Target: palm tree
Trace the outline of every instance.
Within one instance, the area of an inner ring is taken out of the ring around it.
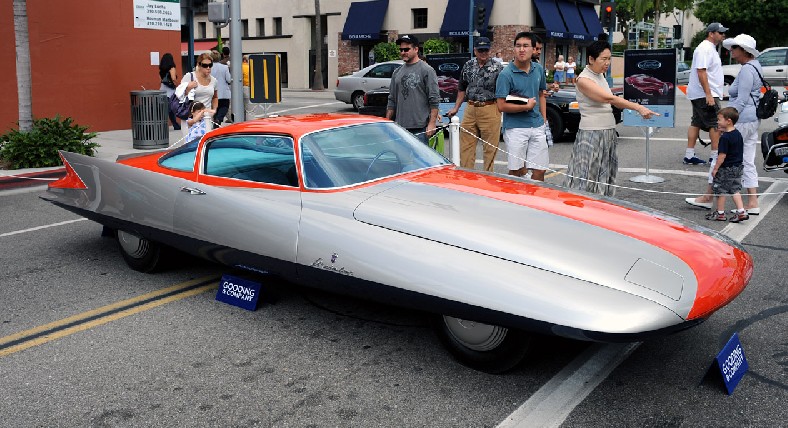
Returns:
[[[312,90],[323,90],[324,88],[323,84],[322,65],[322,47],[323,43],[322,26],[322,21],[320,11],[320,0],[315,0],[315,72],[313,77]]]
[[[26,4],[26,0],[13,0],[14,24],[16,55],[16,71],[18,94],[19,128],[22,132],[30,131],[33,125],[32,110],[32,102],[30,56],[28,33],[28,22]]]

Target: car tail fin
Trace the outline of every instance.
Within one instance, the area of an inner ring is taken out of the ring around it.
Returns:
[[[81,189],[87,189],[87,187],[63,154],[61,151],[59,154],[66,170],[66,176],[49,184],[49,188]]]

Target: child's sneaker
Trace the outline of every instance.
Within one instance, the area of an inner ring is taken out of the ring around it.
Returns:
[[[745,211],[743,212],[738,212],[731,216],[729,220],[732,223],[738,223],[749,219],[749,214]]]
[[[707,220],[718,221],[728,221],[728,219],[726,216],[725,212],[715,211],[713,211],[705,217]]]

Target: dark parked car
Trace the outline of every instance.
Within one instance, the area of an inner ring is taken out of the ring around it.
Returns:
[[[580,115],[576,101],[576,93],[574,87],[563,88],[547,97],[547,114],[551,129],[552,134],[555,140],[560,140],[566,131],[571,134],[576,133],[579,127]],[[389,91],[387,87],[369,91],[364,96],[364,105],[358,109],[361,114],[384,117]],[[614,107],[614,113],[617,123],[621,122],[621,110]],[[623,88],[613,88],[613,93],[619,96],[623,95]]]

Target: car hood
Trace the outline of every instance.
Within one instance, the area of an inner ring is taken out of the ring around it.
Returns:
[[[444,169],[428,173],[371,197],[357,207],[353,215],[359,221],[563,275],[637,295],[677,309],[677,314],[685,319],[691,313],[696,295],[730,280],[734,270],[741,268],[741,256],[749,261],[749,256],[726,239],[702,233],[667,216],[639,207],[616,205],[612,199],[570,193],[555,187],[512,179],[498,175],[473,173],[459,169]],[[731,290],[730,300],[740,291]]]

